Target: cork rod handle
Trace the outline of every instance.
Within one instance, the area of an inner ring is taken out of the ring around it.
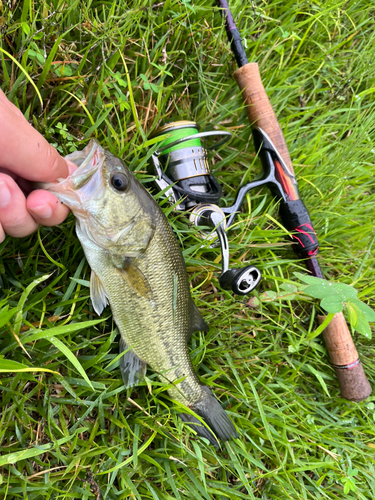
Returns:
[[[260,76],[258,63],[248,63],[234,71],[234,77],[243,94],[243,97],[247,106],[247,113],[251,125],[257,126],[266,132],[279,152],[287,166],[294,176],[292,164],[286,143],[276,116],[274,112],[265,90]]]
[[[352,401],[360,401],[365,399],[370,396],[372,390],[368,380],[365,374],[356,349],[344,317],[342,311],[334,316],[332,320],[323,332],[323,336],[331,363],[334,367],[339,384],[342,397]],[[318,317],[320,323],[324,322],[325,316]]]

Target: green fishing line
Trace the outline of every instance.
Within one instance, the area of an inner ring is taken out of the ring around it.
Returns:
[[[185,137],[198,134],[198,130],[196,127],[188,126],[186,127],[173,130],[172,126],[170,131],[165,127],[161,134],[170,134],[170,137],[164,140],[161,144],[161,146],[165,146]],[[201,142],[199,138],[184,142],[162,152],[163,155],[183,148],[196,147],[202,147]]]

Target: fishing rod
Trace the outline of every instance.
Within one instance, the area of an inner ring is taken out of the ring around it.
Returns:
[[[263,167],[263,179],[247,184],[242,190],[242,196],[252,189],[261,185],[268,185],[273,195],[280,200],[280,216],[284,225],[292,234],[293,249],[299,257],[303,258],[309,272],[315,277],[324,279],[316,256],[319,250],[319,244],[308,211],[300,197],[297,182],[288,150],[282,131],[263,85],[257,63],[248,62],[240,34],[226,0],[217,0],[217,4],[225,20],[226,31],[238,68],[234,73],[234,77],[242,93],[246,106],[247,115],[252,129],[254,143]],[[322,333],[331,362],[337,377],[342,397],[352,401],[360,401],[367,398],[373,392],[364,371],[343,314],[337,313]],[[326,317],[320,316],[318,321],[323,322]]]

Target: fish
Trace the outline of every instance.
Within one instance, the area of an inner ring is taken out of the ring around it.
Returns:
[[[66,158],[78,166],[77,170],[67,178],[42,185],[70,208],[76,218],[76,233],[91,269],[90,296],[94,310],[100,316],[108,303],[120,334],[120,368],[125,387],[130,388],[142,381],[148,365],[168,387],[169,396],[178,403],[192,410],[200,419],[189,413],[181,413],[180,417],[200,435],[217,447],[218,442],[237,438],[238,434],[234,425],[209,388],[200,384],[189,357],[187,343],[193,331],[207,331],[207,326],[191,297],[186,267],[178,241],[165,215],[153,197],[126,166],[122,160],[101,147],[97,141],[91,140],[83,150],[69,154]]]

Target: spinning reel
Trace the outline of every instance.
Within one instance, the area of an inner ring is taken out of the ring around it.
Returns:
[[[198,227],[209,226],[214,229],[219,240],[222,254],[222,270],[219,281],[222,288],[230,290],[239,295],[245,295],[249,293],[257,286],[261,279],[261,272],[254,266],[249,266],[242,268],[229,268],[229,246],[226,231],[231,225],[235,216],[239,209],[246,193],[250,188],[250,184],[240,189],[237,195],[235,203],[232,207],[220,208],[218,205],[222,192],[220,185],[210,172],[207,149],[201,145],[201,139],[206,139],[210,137],[222,137],[210,149],[216,149],[231,138],[231,133],[223,131],[216,131],[199,133],[197,123],[188,121],[179,121],[162,126],[153,134],[152,138],[168,135],[169,137],[161,140],[159,149],[150,157],[157,177],[155,181],[160,190],[164,190],[170,201],[176,205],[176,209],[182,211],[190,211],[190,221]]]

